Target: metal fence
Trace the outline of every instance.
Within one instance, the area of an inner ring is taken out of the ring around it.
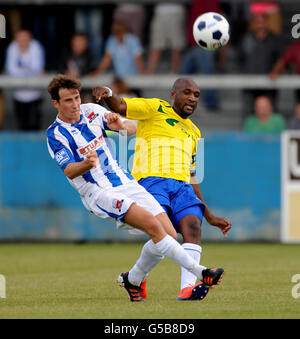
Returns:
[[[271,80],[265,75],[247,75],[238,74],[234,75],[215,75],[211,76],[201,75],[189,75],[198,85],[202,89],[214,88],[219,89],[295,89],[300,88],[300,76],[294,75],[280,75],[276,81]],[[151,76],[138,76],[128,77],[124,79],[130,87],[144,89],[169,89],[177,78],[186,76],[184,75],[155,75]],[[0,88],[4,89],[25,88],[36,88],[45,89],[55,74],[46,74],[46,75],[24,78],[14,78],[4,75],[0,75]],[[82,77],[81,80],[83,88],[90,89],[101,84],[106,85],[111,83],[113,79],[113,74],[106,74],[95,78],[87,77]]]

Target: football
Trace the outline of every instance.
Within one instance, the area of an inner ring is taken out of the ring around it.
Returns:
[[[230,27],[228,22],[225,17],[218,13],[212,12],[207,13],[203,14],[196,19],[193,25],[193,35],[196,43],[202,48],[209,50],[215,50],[220,48],[224,46],[228,43],[230,36]]]

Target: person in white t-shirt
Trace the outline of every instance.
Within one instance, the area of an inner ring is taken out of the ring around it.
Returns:
[[[169,49],[171,53],[170,68],[170,73],[178,73],[182,52],[186,45],[185,24],[186,13],[185,8],[182,4],[174,3],[163,3],[155,5],[154,12],[150,27],[150,50],[147,71],[148,74],[153,74],[157,72],[158,67],[162,52]]]
[[[8,46],[6,57],[5,68],[8,75],[14,78],[25,78],[39,75],[44,72],[45,60],[45,55],[43,46],[36,40],[32,38],[32,36],[30,32],[26,30],[21,30],[16,33],[14,41]],[[41,113],[42,91],[38,89],[18,89],[13,92],[15,111],[17,118],[18,128],[22,130],[39,130],[41,127]]]

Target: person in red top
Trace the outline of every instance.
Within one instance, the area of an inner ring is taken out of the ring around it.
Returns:
[[[218,0],[193,0],[191,4],[189,9],[188,26],[188,41],[190,45],[196,45],[193,36],[193,25],[198,16],[207,12],[214,12],[221,13],[221,9]]]
[[[278,60],[275,64],[272,70],[269,75],[270,79],[272,80],[276,80],[280,73],[284,71],[288,66],[293,65],[295,66],[295,71],[297,75],[300,75],[300,41],[296,39],[296,41],[289,45],[288,47],[283,54]],[[300,103],[300,89],[296,89],[296,99],[297,103]]]

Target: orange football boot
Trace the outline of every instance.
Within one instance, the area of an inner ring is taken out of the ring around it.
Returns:
[[[205,298],[209,291],[209,289],[206,285],[201,282],[194,285],[191,285],[184,288],[180,291],[178,296],[176,299],[177,301],[196,300],[202,300]]]

